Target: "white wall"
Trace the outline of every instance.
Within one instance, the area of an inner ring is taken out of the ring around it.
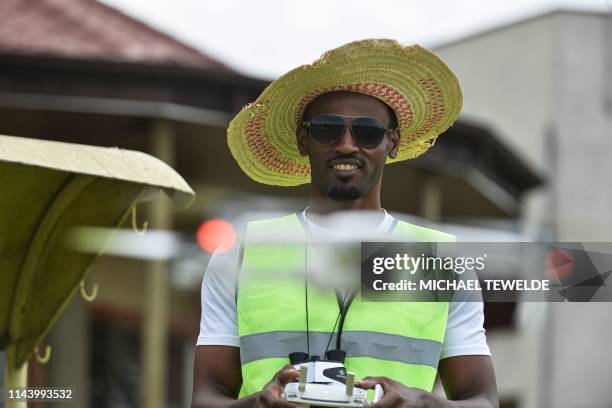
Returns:
[[[523,209],[525,230],[537,238],[547,237],[562,241],[612,241],[612,42],[612,18],[604,15],[566,12],[557,12],[439,47],[437,51],[459,77],[464,93],[464,117],[487,125],[532,166],[549,177],[548,186],[529,195]],[[489,340],[493,352],[501,397],[516,397],[524,407],[612,407],[612,355],[607,348],[612,337],[612,308],[609,303],[593,304],[521,304],[523,320],[517,331],[490,333]]]

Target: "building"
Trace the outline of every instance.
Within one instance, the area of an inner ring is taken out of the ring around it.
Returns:
[[[49,0],[26,2],[9,0],[0,5],[3,23],[0,31],[0,133],[18,136],[141,150],[158,156],[182,172],[209,176],[201,159],[209,141],[223,136],[223,129],[234,112],[259,94],[266,82],[240,75],[219,61],[109,7],[91,0]],[[99,297],[89,306],[77,295],[47,338],[52,348],[51,362],[44,366],[32,361],[30,371],[32,385],[65,385],[75,388],[76,406],[156,406],[184,406],[191,393],[182,386],[190,381],[181,376],[193,364],[182,359],[185,350],[191,350],[199,316],[199,295],[193,291],[186,295],[169,287],[167,262],[150,262],[107,257],[89,274],[88,287],[99,284]],[[162,199],[140,209],[138,219],[150,221],[151,228],[184,228],[183,223],[198,224],[202,212],[185,213],[185,219],[174,220],[167,202]],[[229,153],[221,152],[219,158],[229,159]],[[202,184],[201,180],[192,179],[191,184]]]
[[[535,240],[569,242],[584,241],[609,242],[612,237],[612,217],[609,210],[612,194],[609,176],[612,172],[612,165],[608,157],[612,147],[612,17],[608,14],[566,11],[555,11],[438,46],[436,50],[461,79],[464,96],[463,116],[491,128],[532,167],[547,179],[547,185],[526,195],[519,231]],[[513,327],[490,331],[488,336],[493,353],[501,399],[510,406],[535,407],[606,407],[612,403],[608,386],[612,381],[612,357],[604,352],[612,327],[612,320],[607,303],[555,304],[519,304]]]

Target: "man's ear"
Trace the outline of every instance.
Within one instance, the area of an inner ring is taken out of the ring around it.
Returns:
[[[296,140],[299,152],[301,156],[307,156],[308,154],[308,135],[306,129],[305,128],[299,125],[296,131]]]
[[[388,133],[389,141],[389,146],[388,157],[394,159],[396,158],[400,143],[400,138],[399,129],[393,129]]]

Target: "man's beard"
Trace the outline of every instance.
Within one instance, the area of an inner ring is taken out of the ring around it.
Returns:
[[[363,191],[356,186],[352,185],[348,185],[346,186],[331,186],[328,191],[328,197],[334,201],[343,202],[347,202],[354,201],[361,198],[363,195]]]

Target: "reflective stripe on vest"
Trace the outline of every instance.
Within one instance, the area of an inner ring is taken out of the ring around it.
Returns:
[[[248,223],[237,297],[237,306],[243,383],[240,396],[249,395],[260,390],[288,361],[288,353],[307,350],[305,307],[305,282],[300,274],[304,272],[306,255],[304,241],[308,236],[296,214]],[[387,376],[408,386],[429,390],[433,387],[447,323],[448,302],[366,302],[357,294],[348,311],[342,336],[342,347],[347,353],[345,366],[359,378],[367,376]],[[311,355],[323,355],[338,317],[339,305],[334,291],[308,284],[308,338]],[[399,221],[389,239],[420,242],[453,241],[453,236],[429,229]],[[291,236],[285,243],[263,244],[251,243],[258,233],[280,238]],[[273,273],[285,273],[288,279],[280,279]],[[335,334],[333,334],[329,349],[335,348]]]
[[[426,339],[420,339],[391,334],[366,331],[344,331],[342,338],[343,349],[350,357],[369,357],[383,360],[398,361],[410,364],[428,365],[436,369],[442,346],[439,342]],[[250,362],[268,358],[286,358],[291,352],[305,349],[305,335],[303,331],[272,331],[241,336],[240,347],[241,363],[246,364]],[[309,345],[312,350],[325,350],[331,336],[331,344],[335,344],[335,333],[309,331]],[[276,347],[269,346],[277,343]]]

